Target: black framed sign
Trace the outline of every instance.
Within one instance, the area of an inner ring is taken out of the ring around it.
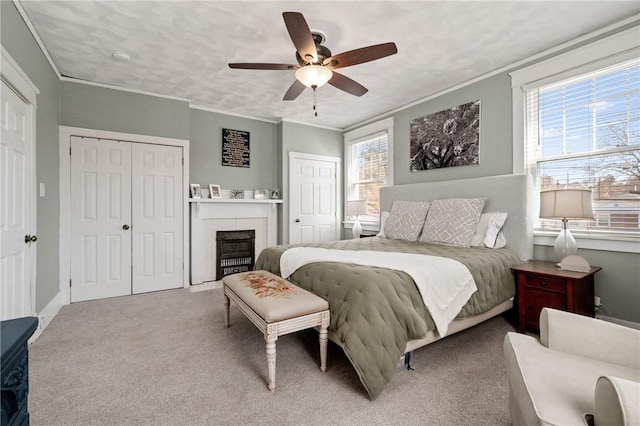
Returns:
[[[250,166],[250,132],[244,131],[222,128],[222,166],[242,167],[249,168]]]

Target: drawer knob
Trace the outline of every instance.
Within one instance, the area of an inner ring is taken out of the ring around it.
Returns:
[[[529,309],[532,310],[534,309],[534,306],[533,305],[529,305]]]
[[[547,282],[546,281],[542,281],[540,282],[541,286],[546,286],[547,284]]]

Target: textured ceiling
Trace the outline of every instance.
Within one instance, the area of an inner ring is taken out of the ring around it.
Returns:
[[[189,99],[193,104],[237,114],[277,121],[282,119],[336,128],[345,128],[525,58],[640,12],[640,3],[636,1],[515,1],[473,2],[455,1],[385,2],[343,1],[339,2],[205,1],[22,1],[21,4],[62,75],[74,78]],[[327,38],[324,44],[335,54],[369,45],[392,41],[397,44],[398,54],[372,62],[342,69],[341,73],[357,81],[370,90],[360,99],[328,85],[318,88],[318,118],[312,114],[313,94],[309,88],[293,102],[283,102],[282,97],[295,78],[293,71],[253,71],[228,69],[227,62],[258,62],[295,63],[295,52],[282,19],[282,11],[301,11],[312,30],[321,30]],[[128,53],[132,59],[126,63],[112,61],[111,54],[117,51]]]

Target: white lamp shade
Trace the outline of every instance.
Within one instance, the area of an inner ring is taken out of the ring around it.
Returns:
[[[328,82],[332,78],[333,74],[331,70],[323,66],[317,65],[308,65],[301,68],[296,71],[295,76],[301,83],[308,87],[320,87]]]
[[[562,219],[566,218],[577,219],[589,219],[593,217],[591,191],[579,189],[557,189],[559,190],[540,191],[540,218],[555,218]]]
[[[367,200],[358,200],[354,201],[346,201],[346,216],[350,217],[354,216],[365,215],[367,214]]]

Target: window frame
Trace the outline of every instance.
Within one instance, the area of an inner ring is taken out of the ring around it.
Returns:
[[[394,118],[390,117],[361,127],[343,134],[344,140],[344,194],[343,199],[346,204],[348,197],[352,174],[351,169],[352,158],[351,157],[351,147],[355,144],[374,137],[383,133],[387,134],[387,181],[385,186],[392,186],[394,178],[393,169],[393,151]],[[372,221],[359,220],[364,231],[379,231],[380,224],[379,219]],[[351,229],[355,221],[346,219],[346,209],[343,209],[343,225],[345,229]]]
[[[525,161],[526,137],[526,91],[549,85],[635,59],[640,55],[640,44],[638,40],[638,27],[636,26],[554,57],[517,70],[510,73],[512,92],[513,152],[513,173],[527,173]],[[587,234],[572,230],[579,248],[601,250],[640,253],[640,239],[636,236],[621,232]],[[534,230],[534,241],[535,245],[553,246],[557,232]],[[538,207],[539,197],[535,196],[535,203]]]

